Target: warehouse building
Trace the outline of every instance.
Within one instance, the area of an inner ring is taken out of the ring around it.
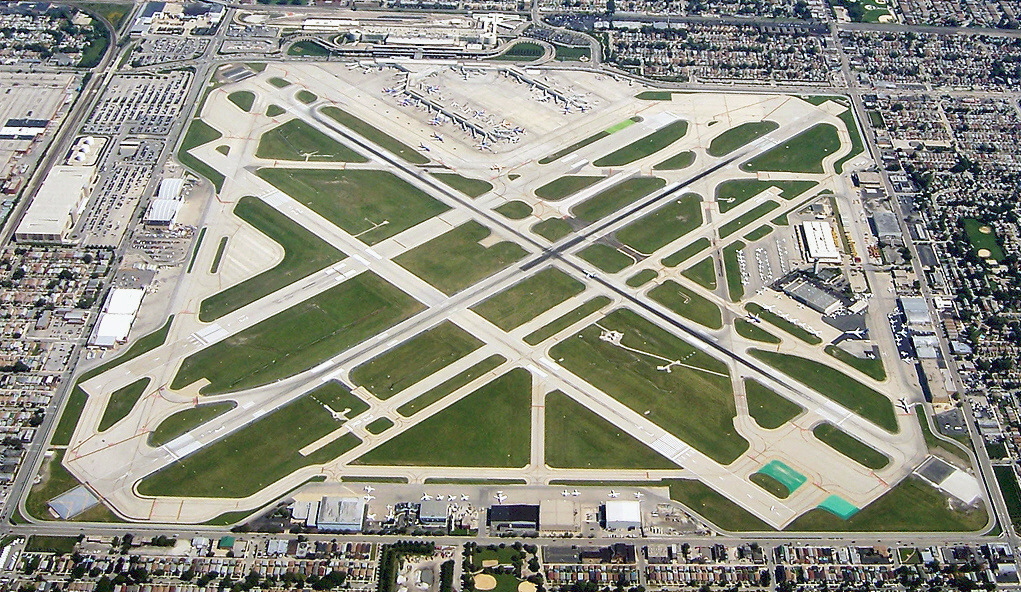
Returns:
[[[900,303],[908,325],[913,328],[926,327],[931,327],[932,320],[925,298],[921,297],[901,297]]]
[[[59,165],[52,167],[33,198],[23,218],[16,229],[15,238],[18,242],[35,243],[66,243],[68,235],[80,217],[88,200],[95,174],[95,167]]]
[[[804,221],[801,226],[803,242],[806,253],[806,259],[811,262],[831,263],[836,264],[841,262],[841,255],[834,239],[831,225],[826,221]]]
[[[565,499],[550,499],[540,501],[539,523],[543,534],[573,533],[580,531],[577,505],[574,501]]]
[[[641,528],[641,513],[640,502],[628,500],[613,500],[605,503],[603,509],[604,523],[606,530],[629,530]]]
[[[497,505],[491,506],[488,515],[488,523],[493,530],[498,531],[539,531],[539,517],[540,507],[536,505],[521,505]]]
[[[320,531],[339,532],[361,532],[366,511],[366,503],[362,498],[354,497],[334,497],[328,496],[321,499],[317,521],[317,526]]]
[[[126,341],[132,325],[145,293],[145,289],[125,289],[121,288],[111,290],[91,336],[88,344],[100,347],[113,347],[117,344]]]
[[[420,504],[419,511],[419,522],[425,526],[441,527],[446,526],[449,514],[449,504],[444,501],[425,501]]]
[[[184,180],[178,178],[162,179],[156,196],[151,202],[145,214],[144,223],[148,226],[171,227],[175,224],[178,213],[182,204],[182,192],[184,185]]]

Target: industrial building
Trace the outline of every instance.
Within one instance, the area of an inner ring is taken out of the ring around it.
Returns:
[[[549,499],[540,501],[539,522],[543,534],[568,533],[579,531],[579,522],[577,505],[574,501],[566,499]]]
[[[880,210],[873,213],[872,220],[876,235],[880,241],[891,244],[903,245],[903,237],[898,222],[897,217],[894,213],[887,211]]]
[[[493,530],[498,531],[538,531],[540,507],[536,505],[521,505],[495,505],[490,507],[488,514],[488,523]]]
[[[780,280],[776,284],[783,292],[797,301],[824,315],[829,315],[844,307],[847,303],[835,294],[811,279],[797,272],[793,272]]]
[[[803,243],[806,253],[806,259],[811,262],[839,264],[842,260],[833,235],[832,227],[828,222],[814,220],[802,222],[801,226]]]
[[[424,526],[428,526],[441,527],[446,526],[449,514],[449,504],[444,501],[425,501],[420,504],[419,511],[419,522]]]
[[[366,503],[362,498],[354,497],[328,497],[323,497],[319,505],[319,510],[317,518],[317,526],[320,531],[341,532],[361,532],[366,511]]]
[[[79,219],[87,203],[95,176],[95,167],[59,165],[52,167],[33,198],[23,218],[15,231],[15,239],[20,242],[35,243],[66,243],[68,235]]]
[[[34,140],[46,130],[49,120],[43,119],[26,119],[22,118],[18,119],[13,118],[7,120],[0,130],[0,140]]]
[[[625,500],[614,500],[604,503],[603,510],[604,525],[607,530],[628,530],[641,528],[641,510],[639,501]]]
[[[923,297],[900,297],[900,303],[908,325],[915,328],[920,327],[931,327],[932,323],[932,319],[926,302]]]
[[[109,294],[89,341],[90,345],[102,347],[112,347],[119,343],[125,342],[138,310],[145,292],[143,289],[113,289]]]
[[[184,180],[179,178],[171,178],[161,180],[156,197],[151,201],[144,218],[144,223],[148,226],[171,227],[175,224],[178,213],[182,204],[182,192],[184,185]]]

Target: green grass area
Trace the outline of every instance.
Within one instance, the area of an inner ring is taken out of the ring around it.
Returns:
[[[732,302],[739,302],[743,297],[745,292],[741,277],[740,268],[738,261],[738,255],[745,246],[742,241],[737,241],[726,246],[722,251],[724,270],[728,286],[728,294]]]
[[[603,218],[665,186],[666,180],[656,177],[633,177],[608,188],[572,207],[570,212],[579,219],[591,223]]]
[[[746,241],[750,242],[754,242],[766,237],[772,232],[773,228],[768,225],[762,225],[752,231],[748,234],[743,237]]]
[[[25,552],[48,553],[53,553],[58,555],[71,554],[75,549],[78,542],[78,537],[74,536],[58,536],[36,535],[30,535],[27,540],[25,547]]]
[[[504,479],[460,478],[431,478],[427,477],[423,482],[427,484],[467,485],[523,485],[528,482],[523,479],[516,479],[510,478]],[[457,536],[464,536],[454,533],[450,534]]]
[[[843,172],[843,167],[845,163],[859,154],[864,151],[864,145],[859,128],[856,123],[853,112],[850,108],[838,116],[845,125],[850,137],[851,145],[851,149],[849,153],[835,162],[835,171],[839,173]]]
[[[767,429],[776,429],[797,417],[804,410],[801,406],[780,395],[773,390],[752,379],[744,378],[744,385],[749,414],[760,427]]]
[[[229,155],[230,150],[229,146],[226,145],[216,146],[216,151],[225,156]]]
[[[712,329],[721,329],[723,325],[721,310],[716,304],[679,284],[672,280],[668,280],[648,292],[649,297],[665,306],[680,315]]]
[[[615,233],[617,239],[641,253],[648,255],[686,234],[700,227],[704,223],[701,208],[701,197],[693,193],[686,193],[680,197],[644,216],[622,228]]]
[[[937,437],[930,429],[925,413],[924,407],[920,406],[916,406],[915,411],[927,447],[931,450],[940,450],[954,458],[958,459],[965,464],[969,464],[965,452],[952,443]]]
[[[717,286],[717,282],[715,260],[712,256],[703,259],[682,272],[683,275],[709,290],[715,290]]]
[[[524,555],[516,550],[513,546],[494,546],[491,548],[479,546],[472,554],[471,559],[471,563],[477,566],[481,566],[484,561],[496,561],[501,565],[511,566],[517,560],[524,559]]]
[[[541,45],[531,42],[519,42],[511,46],[508,50],[492,59],[499,61],[516,61],[529,62],[540,58],[544,55],[545,51]]]
[[[672,92],[668,91],[643,91],[634,97],[640,100],[657,101],[668,101],[672,100]]]
[[[328,136],[302,120],[293,119],[264,133],[260,139],[255,155],[259,158],[275,160],[314,162],[368,162],[368,159],[350,148]]]
[[[695,153],[692,151],[682,151],[653,166],[653,170],[678,170],[686,168],[692,165],[695,160]]]
[[[201,120],[196,118],[192,121],[183,137],[176,157],[180,163],[197,174],[208,179],[218,192],[222,190],[222,186],[225,179],[224,175],[189,153],[192,149],[217,140],[222,137],[221,133]]]
[[[748,160],[741,165],[741,169],[747,171],[777,171],[807,173],[823,173],[823,159],[839,150],[841,145],[836,127],[830,124],[817,124],[780,144]]]
[[[169,332],[174,317],[170,316],[161,328],[136,340],[123,354],[80,374],[75,382],[53,434],[51,444],[55,446],[63,446],[68,445],[82,411],[88,399],[88,394],[78,385],[105,372],[116,366],[150,351],[163,344]]]
[[[104,18],[111,24],[115,31],[119,30],[125,19],[133,7],[133,3],[83,2],[79,2],[75,5],[86,11]]]
[[[161,422],[148,436],[148,445],[154,447],[161,446],[233,409],[237,404],[232,401],[202,404],[174,413]]]
[[[251,70],[256,73],[262,73],[267,68],[267,63],[261,62],[250,62],[245,64]]]
[[[412,164],[425,164],[430,160],[419,152],[359,118],[335,106],[328,106],[321,109],[322,113],[375,144]]]
[[[672,254],[662,259],[661,263],[668,267],[675,267],[681,263],[693,257],[693,256],[709,247],[712,244],[708,238],[699,238]]]
[[[246,112],[250,112],[254,103],[255,98],[256,98],[254,93],[250,91],[236,91],[228,94],[228,100],[237,106],[237,107]]]
[[[769,188],[774,187],[780,190],[780,197],[787,200],[793,199],[801,195],[818,184],[812,181],[758,180],[754,179],[731,179],[721,183],[716,187],[715,195],[721,212],[727,212]]]
[[[202,227],[200,230],[195,242],[186,272],[187,273],[191,273],[196,259],[207,229],[206,227]]]
[[[481,347],[484,343],[448,320],[415,336],[352,370],[350,376],[353,383],[364,387],[379,399],[387,399],[432,374],[444,368]]]
[[[450,208],[388,171],[369,170],[260,168],[256,173],[262,178],[368,245],[373,245],[446,211]]]
[[[474,306],[472,310],[505,331],[510,331],[585,290],[585,285],[557,268],[549,267]]]
[[[575,335],[551,348],[550,357],[588,382],[720,463],[729,464],[748,448],[748,442],[737,433],[733,421],[736,409],[726,365],[631,311],[619,309]],[[600,339],[601,327],[623,333],[622,345],[647,353],[638,353]],[[658,369],[666,360],[684,360],[682,365],[673,365],[669,373]]]
[[[564,330],[570,326],[597,312],[612,301],[606,296],[598,296],[587,301],[556,319],[534,331],[524,338],[524,342],[534,346]]]
[[[622,166],[656,153],[682,138],[687,133],[688,123],[684,120],[676,120],[633,142],[594,161],[593,165],[597,167],[605,167]]]
[[[408,483],[408,479],[405,477],[385,477],[363,476],[351,476],[343,475],[340,480],[341,482],[370,483]]]
[[[541,159],[537,162],[541,165],[548,164],[595,142],[610,135],[611,132],[605,130],[596,133],[582,140],[568,146]]]
[[[1005,255],[1000,245],[996,235],[991,226],[985,224],[979,220],[971,218],[962,219],[964,230],[969,241],[976,252],[981,249],[985,249],[991,252],[989,258],[998,261],[1003,260]],[[988,227],[990,231],[985,233],[980,230],[984,227]]]
[[[662,482],[669,487],[671,499],[683,504],[723,530],[734,532],[753,531],[770,531],[774,529],[760,519],[701,482],[696,479],[665,480]]]
[[[650,269],[643,269],[630,277],[626,280],[626,284],[630,287],[637,288],[642,286],[657,278],[659,273],[654,270]]]
[[[644,119],[640,116],[634,116],[630,118],[617,123],[604,130],[606,134],[612,134],[620,131],[642,121]]]
[[[755,223],[761,218],[781,205],[777,202],[772,200],[768,200],[743,214],[737,218],[728,222],[719,228],[719,232],[721,239],[729,236]]]
[[[436,414],[431,416],[370,451],[355,461],[358,464],[379,465],[521,467],[528,463],[530,438],[531,376],[528,371],[518,368],[506,373]]]
[[[171,385],[171,389],[180,389],[202,378],[211,382],[202,389],[203,394],[214,394],[255,387],[302,372],[409,317],[423,308],[421,304],[372,272],[364,272],[185,358]]]
[[[934,488],[914,477],[908,477],[846,521],[825,510],[817,509],[807,512],[788,526],[787,531],[810,531],[827,532],[838,531],[861,532],[951,532],[976,531],[986,525],[987,515],[981,507],[960,510],[948,508],[947,497]]]
[[[495,208],[495,211],[512,220],[518,220],[523,219],[529,216],[533,213],[532,207],[523,201],[517,200],[513,200],[505,203]]]
[[[586,61],[591,58],[591,50],[588,46],[580,47],[573,47],[557,45],[554,45],[555,51],[555,61],[581,61],[584,57]]]
[[[64,450],[53,450],[51,458],[45,459],[40,472],[44,476],[39,483],[32,485],[25,503],[25,508],[29,515],[39,519],[52,520],[47,504],[52,499],[79,485],[78,481],[63,467],[62,462]]]
[[[409,402],[398,408],[398,412],[407,418],[422,410],[476,379],[494,370],[507,360],[502,355],[495,354],[475,364],[466,370],[423,393]]]
[[[735,329],[739,335],[748,339],[771,344],[779,344],[783,340],[762,328],[759,324],[751,322],[745,319],[737,319],[735,322]]]
[[[144,377],[115,391],[111,394],[105,410],[98,427],[99,431],[103,432],[127,416],[135,405],[150,382],[150,378]]]
[[[534,191],[535,195],[540,198],[549,201],[558,201],[596,183],[605,178],[600,176],[588,176],[566,175],[543,185]]]
[[[377,435],[385,431],[394,425],[393,421],[385,417],[381,417],[366,425],[365,428],[371,434]]]
[[[1008,458],[1008,451],[1004,441],[999,441],[997,442],[986,442],[984,446],[989,457],[993,460],[1000,460]]]
[[[878,357],[872,358],[860,358],[835,345],[829,345],[824,348],[826,353],[878,381],[883,381],[887,379],[887,374],[882,359]]]
[[[295,43],[290,46],[287,51],[287,55],[299,57],[327,57],[331,54],[330,50],[318,43],[310,40],[303,40]]]
[[[560,468],[629,469],[677,469],[677,465],[586,407],[578,403],[559,390],[546,394],[545,403],[546,436],[545,441],[545,459],[548,466]]]
[[[223,257],[229,237],[225,236],[220,238],[214,257],[211,263],[209,272],[213,275],[217,273]]]
[[[838,370],[816,361],[793,355],[756,349],[751,349],[751,355],[811,388],[888,431],[895,433],[899,431],[893,405],[887,397],[871,388],[851,378]]]
[[[248,195],[239,200],[234,209],[234,214],[283,248],[284,256],[277,265],[211,296],[202,301],[199,308],[199,319],[204,322],[210,322],[291,284],[296,281],[343,259],[346,255],[260,199]],[[218,250],[213,268],[217,267],[222,251]]]
[[[887,456],[833,425],[829,423],[821,423],[812,430],[815,437],[843,455],[868,468],[876,470],[881,469],[888,465],[890,460]]]
[[[531,231],[551,242],[555,242],[567,236],[573,231],[573,227],[565,220],[561,218],[552,218],[538,222],[532,226]]]
[[[394,258],[394,261],[448,295],[456,293],[523,258],[528,254],[520,245],[509,241],[501,241],[488,247],[482,246],[479,242],[491,235],[491,230],[476,221],[472,220]]]
[[[869,119],[870,125],[874,128],[881,129],[885,129],[885,122],[880,111],[870,110],[866,112]]]
[[[291,85],[291,82],[285,79],[277,77],[273,77],[268,79],[268,83],[277,88],[285,88]]]
[[[1012,466],[1008,465],[993,466],[993,470],[1005,503],[1011,522],[1016,525],[1021,523],[1021,489],[1018,484],[1017,476]]]
[[[722,157],[779,128],[779,124],[773,121],[747,122],[730,128],[714,138],[707,149],[708,155],[716,157]]]
[[[93,68],[99,64],[109,47],[109,38],[105,35],[100,35],[91,39],[89,43],[82,52],[81,58],[77,66],[79,68]],[[93,20],[93,22],[103,28],[101,24],[97,21]]]
[[[796,325],[784,318],[754,303],[748,303],[745,308],[753,315],[763,320],[797,338],[810,344],[817,345],[822,342],[821,338]]]
[[[608,273],[616,273],[635,263],[632,257],[613,247],[602,243],[596,243],[578,252],[579,257],[595,266],[601,270]]]
[[[782,499],[789,497],[790,492],[784,484],[771,476],[764,473],[754,473],[748,478],[752,482],[765,490],[775,497]]]
[[[452,188],[474,199],[492,190],[494,186],[487,181],[473,178],[465,177],[456,173],[433,173],[433,177],[441,181]]]
[[[266,115],[269,117],[276,117],[285,113],[286,113],[286,109],[274,104],[272,104],[267,107]]]
[[[361,443],[355,435],[346,433],[305,457],[298,451],[342,426],[323,406],[338,410],[351,409],[346,416],[352,419],[369,408],[366,403],[354,395],[339,382],[331,381],[324,384],[238,430],[138,482],[137,489],[142,495],[165,496],[239,498],[253,494],[302,467],[328,462]]]

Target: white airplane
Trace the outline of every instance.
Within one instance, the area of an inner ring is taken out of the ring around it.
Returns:
[[[432,500],[432,496],[424,493],[423,494],[420,499],[422,500],[420,501],[430,501]]]
[[[375,521],[376,519],[376,514],[368,514],[366,518],[370,521]]]
[[[432,136],[435,140],[442,142],[444,141],[443,136],[437,133],[433,133]]]
[[[397,88],[393,88],[385,87],[382,89],[384,93],[393,95],[399,92]]]
[[[368,485],[364,487],[364,490],[369,493],[373,492],[376,489]]]
[[[644,494],[640,492],[635,492],[634,495],[636,499],[640,499],[644,497]]]
[[[571,495],[575,497],[580,496],[580,492],[577,490],[573,490],[571,493]]]
[[[430,150],[430,148],[422,143],[420,143],[419,148],[422,151],[429,152]]]
[[[609,497],[611,498],[615,498],[619,497],[620,493],[612,490],[609,493]]]
[[[447,498],[448,501],[456,501],[457,496],[455,495],[448,495]]]
[[[567,490],[563,490],[565,491],[562,491],[562,496],[567,497],[571,495],[571,492]]]
[[[346,408],[342,411],[337,411],[328,405],[316,399],[313,399],[329,412],[334,420],[344,422],[348,421],[347,414],[351,412],[351,408]]]
[[[444,123],[444,119],[440,116],[439,116],[432,118],[428,123],[433,126],[440,125]]]
[[[411,99],[404,98],[406,99],[402,99],[399,103],[400,106],[407,106],[411,104],[412,103]]]
[[[370,495],[367,495],[363,496],[363,498],[367,502],[372,500],[375,499],[375,496]]]
[[[469,500],[469,496],[466,494],[461,494],[461,501],[467,501]]]
[[[906,413],[909,412],[909,408],[908,403],[906,398],[900,398],[898,401],[898,406],[900,406]]]
[[[507,498],[506,494],[505,496],[502,491],[498,491],[494,496],[498,503],[501,503],[507,499]]]

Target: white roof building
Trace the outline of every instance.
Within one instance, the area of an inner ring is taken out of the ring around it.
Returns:
[[[604,507],[606,528],[609,530],[625,530],[641,527],[641,515],[640,502],[628,500],[613,500],[606,502]]]
[[[841,263],[841,256],[834,239],[831,225],[824,221],[804,221],[802,225],[802,231],[807,257],[810,261],[817,261],[825,263]]]
[[[18,242],[64,243],[68,234],[80,217],[87,202],[95,174],[95,167],[58,165],[52,168],[34,196],[23,218],[16,229],[15,238]]]
[[[351,531],[356,532],[361,531],[365,514],[366,504],[362,498],[354,497],[332,497],[328,496],[323,498],[320,504],[317,520],[317,528],[322,531]]]
[[[111,347],[126,341],[132,325],[145,293],[144,289],[113,289],[110,293],[91,336],[89,341],[90,345],[102,347]]]

